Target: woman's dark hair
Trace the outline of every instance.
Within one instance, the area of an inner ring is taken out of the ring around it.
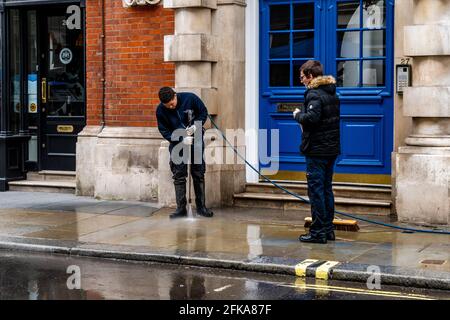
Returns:
[[[161,102],[165,104],[166,103],[170,102],[174,97],[176,93],[175,92],[172,88],[168,87],[162,87],[159,91],[159,98]]]
[[[323,76],[323,68],[322,64],[318,61],[314,60],[308,60],[307,62],[303,64],[300,68],[300,72],[303,72],[304,75],[308,77],[310,75],[312,75],[314,78],[319,76]]]

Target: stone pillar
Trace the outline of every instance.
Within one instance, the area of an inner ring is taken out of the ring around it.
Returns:
[[[244,37],[245,13],[245,1],[241,0],[164,0],[164,7],[175,9],[175,35],[166,35],[164,40],[165,61],[175,62],[175,87],[178,92],[189,91],[197,94],[205,103],[210,114],[214,116],[216,122],[223,130],[244,128],[245,102],[245,41]],[[243,190],[245,182],[245,167],[241,164],[231,163],[225,164],[207,163],[206,177],[206,198],[208,206],[232,205],[232,195]],[[171,172],[162,170],[160,174],[159,197],[164,205],[174,205],[174,193],[167,195],[167,190],[173,188],[171,180],[167,181]],[[225,154],[223,145],[218,145],[210,140],[205,141],[207,146],[207,153],[211,153],[210,149],[214,147],[214,152]],[[167,144],[163,143],[160,149],[160,168],[168,158]]]
[[[217,8],[216,0],[167,0],[163,2],[165,8],[170,8],[175,10],[175,35],[166,35],[164,38],[164,61],[175,62],[175,86],[178,92],[186,91],[195,93],[202,99],[207,106],[210,114],[217,114],[217,91],[212,85],[212,71],[213,65],[217,60],[217,39],[212,34],[211,26],[212,22],[212,11]]]
[[[82,132],[78,135],[76,147],[76,195],[81,196],[94,196],[95,192],[95,162],[96,158],[95,153],[98,140],[98,135],[101,131],[101,126],[86,126]]]
[[[404,115],[413,119],[412,132],[405,140],[406,146],[400,147],[397,155],[395,172],[397,173],[396,184],[397,193],[396,200],[397,213],[400,221],[431,224],[450,224],[450,92],[450,1],[442,0],[414,0],[414,25],[404,27],[404,45],[405,55],[414,58],[413,73],[413,86],[405,90],[404,97]]]

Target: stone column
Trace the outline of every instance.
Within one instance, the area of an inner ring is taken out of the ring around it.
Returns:
[[[397,191],[396,202],[398,216],[400,221],[433,224],[450,224],[450,218],[450,79],[450,0],[414,0],[414,25],[404,27],[404,45],[405,55],[413,58],[413,86],[405,90],[404,97],[404,115],[413,118],[412,134],[405,139],[406,146],[400,147],[397,156],[395,169],[397,173],[396,184]]]
[[[175,87],[178,92],[188,91],[197,94],[205,103],[209,112],[222,129],[236,128],[244,128],[245,74],[244,56],[245,52],[244,28],[245,14],[244,8],[245,0],[164,0],[164,7],[175,9],[175,35],[166,35],[164,40],[165,61],[175,62]],[[218,206],[232,204],[232,194],[242,190],[245,182],[245,167],[241,164],[213,164],[207,162],[206,179],[206,198],[208,206]],[[160,175],[159,196],[162,205],[174,205],[174,193],[167,194],[168,190],[173,189],[168,168],[161,167],[168,158],[168,148],[164,142],[159,151]],[[207,153],[212,153],[209,149],[214,148],[214,152],[225,154],[224,147],[207,139]]]
[[[212,35],[211,25],[212,23],[212,11],[217,8],[217,0],[167,0],[163,2],[165,8],[170,8],[175,10],[175,35],[166,35],[164,38],[164,61],[175,62],[175,86],[178,92],[186,91],[195,93],[202,99],[207,106],[210,114],[217,114],[217,90],[212,87],[212,71],[213,65],[217,60],[217,46],[216,37]]]

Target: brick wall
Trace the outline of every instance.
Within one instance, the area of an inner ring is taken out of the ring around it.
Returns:
[[[122,8],[122,2],[117,0],[105,0],[105,45],[106,57],[105,61],[106,97],[106,126],[156,126],[155,109],[159,101],[157,94],[158,90],[161,86],[174,86],[174,64],[163,62],[164,35],[174,34],[174,18],[172,10],[164,9],[162,5],[127,8]],[[101,121],[102,95],[102,34],[101,0],[86,0],[86,48],[87,60],[86,64],[87,80],[87,125],[99,125]]]

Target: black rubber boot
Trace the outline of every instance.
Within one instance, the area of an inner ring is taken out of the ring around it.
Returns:
[[[299,240],[300,242],[311,243],[315,243],[326,244],[327,242],[327,238],[322,236],[314,236],[310,234],[300,235]]]
[[[331,241],[335,241],[335,232],[333,231],[329,232],[327,234],[327,240]]]
[[[186,184],[176,184],[175,187],[175,191],[177,207],[176,211],[170,215],[170,219],[183,218],[187,217],[187,212],[186,207],[187,203],[186,196]]]
[[[196,199],[196,210],[198,215],[205,217],[213,217],[213,212],[205,207],[205,185],[204,181],[196,181],[196,179],[194,179],[194,187]]]

